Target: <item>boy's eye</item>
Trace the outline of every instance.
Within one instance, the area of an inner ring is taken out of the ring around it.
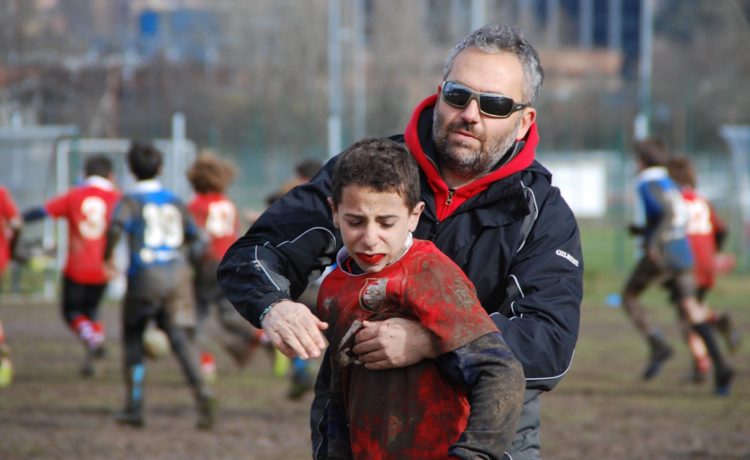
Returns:
[[[395,224],[391,222],[383,222],[379,225],[384,228],[392,228]]]
[[[363,221],[361,220],[346,220],[347,224],[352,227],[356,227],[362,225]]]

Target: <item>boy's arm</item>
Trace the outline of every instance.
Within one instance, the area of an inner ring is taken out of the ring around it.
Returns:
[[[11,257],[15,260],[21,262],[25,262],[25,256],[21,255],[18,249],[18,245],[21,239],[22,230],[23,226],[23,221],[18,215],[9,221],[9,226],[11,233],[9,240],[9,249]]]
[[[187,249],[187,257],[189,262],[194,265],[199,263],[208,249],[210,242],[208,235],[197,224],[193,214],[190,212],[189,207],[184,206],[180,201],[179,207],[183,217],[183,225],[185,242]]]
[[[525,384],[522,367],[505,342],[500,332],[493,332],[484,335],[460,348],[439,356],[438,361],[445,372],[455,381],[467,387],[470,406],[470,413],[466,428],[458,440],[449,450],[449,456],[465,459],[485,458],[494,459],[501,459],[515,437],[516,425],[522,409]]]
[[[105,263],[110,263],[114,249],[122,233],[126,229],[126,224],[129,220],[129,217],[132,213],[131,208],[135,206],[131,198],[123,197],[117,204],[110,220],[106,234],[106,242],[104,254],[104,259]]]
[[[40,206],[39,207],[35,207],[25,210],[22,215],[24,222],[33,222],[39,220],[48,216],[48,214],[44,207]]]

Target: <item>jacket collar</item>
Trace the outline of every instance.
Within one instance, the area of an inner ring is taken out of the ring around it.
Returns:
[[[486,189],[492,184],[502,179],[527,168],[534,162],[535,152],[539,139],[536,123],[532,124],[525,138],[514,145],[514,151],[509,155],[510,159],[489,173],[476,179],[468,184],[453,190],[449,188],[440,174],[437,164],[432,137],[432,116],[438,95],[434,94],[424,100],[416,107],[406,128],[404,136],[408,148],[425,175],[429,186],[434,193],[437,220],[441,221],[448,217],[462,204],[470,198],[477,195]]]

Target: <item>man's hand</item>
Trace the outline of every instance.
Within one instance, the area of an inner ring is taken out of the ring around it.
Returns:
[[[327,347],[327,342],[321,331],[328,329],[328,324],[321,321],[303,304],[287,300],[283,300],[273,305],[262,321],[261,325],[264,331],[275,347],[288,357],[298,356],[303,359],[316,358],[320,356],[322,351]]]
[[[426,358],[437,358],[438,352],[432,334],[417,321],[394,317],[383,321],[364,321],[362,330],[358,332],[355,338],[355,345],[352,350],[354,354],[358,356],[358,360],[364,364],[367,369],[376,370],[405,367],[416,363]]]

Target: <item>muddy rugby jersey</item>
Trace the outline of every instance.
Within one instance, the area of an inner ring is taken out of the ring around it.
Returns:
[[[128,235],[128,242],[130,261],[128,272],[130,276],[148,268],[173,265],[171,264],[184,261],[184,255],[181,249],[186,240],[198,239],[198,229],[180,199],[170,191],[163,188],[157,180],[139,181],[133,189],[126,194],[117,206],[113,218],[113,225],[121,226]]]
[[[236,207],[225,195],[217,193],[199,194],[188,204],[188,208],[197,225],[203,230],[210,240],[206,255],[209,260],[220,261],[228,249],[236,239],[239,226]]]
[[[723,233],[727,230],[724,222],[720,219],[711,205],[707,200],[690,187],[684,187],[681,191],[688,213],[688,221],[686,229],[695,262],[694,273],[697,286],[702,287],[711,287],[714,283],[716,272],[715,258],[718,252],[717,243],[717,233]]]
[[[5,187],[0,186],[0,274],[2,274],[6,268],[10,257],[10,221],[14,219],[21,218],[18,209],[9,192]]]
[[[62,195],[52,198],[44,204],[44,211],[51,217],[68,219],[68,254],[63,275],[79,284],[102,284],[108,280],[104,268],[104,252],[106,245],[106,232],[110,218],[121,195],[109,180],[98,176],[90,176],[79,186]]]
[[[447,458],[449,449],[466,431],[470,408],[468,393],[475,390],[466,375],[476,375],[478,368],[503,354],[507,360],[515,360],[475,295],[473,287],[462,271],[430,242],[416,239],[402,258],[377,273],[361,273],[344,248],[338,255],[339,266],[325,278],[319,291],[317,311],[320,318],[332,325],[328,332],[333,370],[331,388],[334,399],[342,402],[346,420],[337,421],[341,414],[331,415],[329,428],[349,426],[350,441],[341,446],[339,434],[329,432],[329,447],[346,449],[348,443],[355,459],[410,459]],[[349,349],[358,324],[365,320],[382,320],[391,317],[416,319],[434,334],[440,354],[448,354],[482,338],[499,342],[481,344],[481,348],[453,358],[455,367],[452,372],[436,360],[424,360],[406,368],[372,371],[356,363]],[[499,429],[493,414],[481,414],[492,409],[493,403],[472,410],[472,420],[486,424],[473,429],[492,431]],[[515,362],[518,375],[515,387],[505,384],[508,392],[516,391],[519,411],[524,386],[519,363]],[[515,427],[509,426],[505,435],[492,436],[497,443],[512,439]],[[492,381],[491,391],[497,394],[498,381]],[[500,412],[501,404],[495,404],[495,411]]]

